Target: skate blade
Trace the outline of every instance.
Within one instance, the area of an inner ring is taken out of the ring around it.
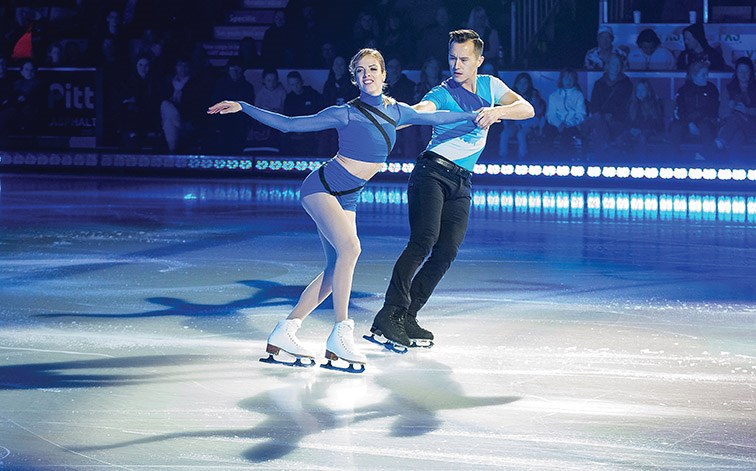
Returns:
[[[434,346],[434,342],[432,340],[422,339],[412,339],[412,344],[409,346],[412,348],[424,348],[428,349]]]
[[[328,360],[326,364],[320,364],[321,368],[336,371],[348,373],[359,374],[365,372],[365,365],[360,363],[349,363],[349,366],[345,367],[342,367],[334,365],[331,360]],[[355,364],[359,364],[359,368],[355,368]]]
[[[266,358],[260,358],[259,361],[264,363],[281,365],[284,366],[308,368],[314,366],[316,362],[315,362],[314,358],[294,355],[288,352],[284,351],[278,347],[272,345],[268,345],[265,352],[270,355]],[[290,362],[279,360],[274,357],[282,351],[296,359]],[[303,362],[302,360],[306,360],[308,362]]]
[[[388,350],[398,354],[406,354],[408,351],[408,347],[393,342],[387,339],[385,342],[381,342],[379,339],[375,338],[375,333],[370,335],[363,335],[364,339],[381,346]]]
[[[347,360],[342,358],[341,360],[349,363],[349,367],[342,367],[334,365],[331,361],[336,361],[340,359],[337,355],[326,349],[325,357],[328,360],[326,364],[321,364],[320,366],[325,369],[350,373],[355,373],[359,374],[365,371],[365,365],[364,363]],[[359,369],[354,366],[355,364],[359,365]]]

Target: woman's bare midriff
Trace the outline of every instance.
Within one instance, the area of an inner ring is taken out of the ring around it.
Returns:
[[[349,173],[364,180],[369,180],[383,167],[383,163],[366,162],[353,159],[337,154],[335,158]]]

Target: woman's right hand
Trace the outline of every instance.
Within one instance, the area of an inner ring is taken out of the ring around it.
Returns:
[[[242,107],[238,102],[225,100],[210,107],[207,112],[209,114],[224,114],[235,113],[241,111]]]

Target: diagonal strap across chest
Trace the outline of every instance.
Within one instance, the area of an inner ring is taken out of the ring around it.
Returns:
[[[384,138],[388,149],[387,156],[391,151],[393,146],[392,145],[391,140],[388,134],[378,121],[376,115],[395,127],[397,126],[397,122],[388,116],[380,110],[357,99],[353,99],[348,103],[352,105],[362,113],[371,123],[375,125]]]

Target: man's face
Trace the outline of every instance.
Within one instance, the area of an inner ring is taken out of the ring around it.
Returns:
[[[607,32],[603,32],[597,35],[597,43],[599,48],[602,49],[607,50],[612,48],[613,40],[613,36]]]
[[[242,72],[243,72],[241,67],[237,65],[231,65],[233,66],[229,66],[228,71],[229,76],[231,80],[235,81],[239,81],[242,77],[243,76]]]
[[[263,78],[263,84],[267,89],[271,90],[275,89],[278,84],[278,79],[276,75],[274,74],[266,74]]]
[[[287,79],[287,82],[290,90],[294,93],[298,95],[302,94],[303,92],[303,84],[301,79],[295,77],[291,77]]]
[[[140,58],[137,63],[136,65],[136,69],[139,76],[143,78],[147,76],[149,72],[150,68],[150,63],[148,59],[146,58]]]
[[[656,49],[656,46],[654,42],[642,42],[639,44],[640,48],[644,54],[649,56],[653,54]]]
[[[20,71],[22,77],[27,80],[31,80],[35,78],[36,74],[36,69],[34,65],[29,62],[25,62]]]
[[[450,71],[454,80],[459,83],[463,83],[468,81],[475,77],[478,68],[483,62],[483,56],[475,54],[474,45],[472,39],[462,43],[453,42],[450,46],[448,59]]]

